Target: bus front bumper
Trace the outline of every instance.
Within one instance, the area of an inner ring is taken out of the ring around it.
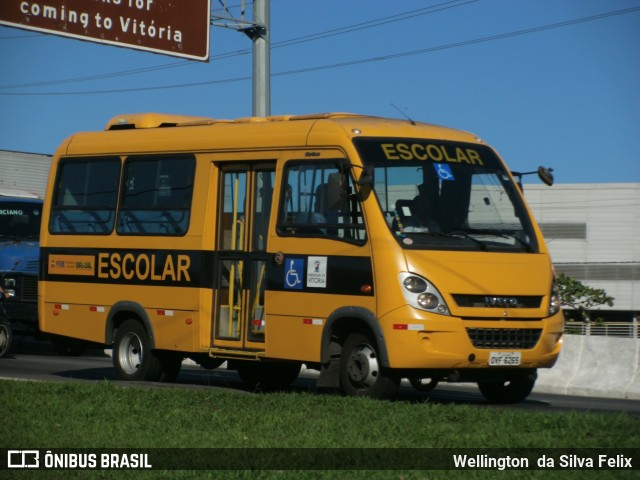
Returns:
[[[555,364],[561,348],[564,324],[564,319],[561,312],[551,317],[540,319],[515,319],[511,320],[483,319],[463,319],[459,317],[423,314],[407,305],[386,315],[380,319],[387,349],[389,367],[393,369],[443,370],[456,369],[478,369],[499,367],[516,368],[550,368]]]

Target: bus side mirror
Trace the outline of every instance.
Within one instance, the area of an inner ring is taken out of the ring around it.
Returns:
[[[537,172],[539,178],[542,182],[548,186],[552,186],[554,182],[553,169],[551,168],[547,168],[540,166],[539,165]]]
[[[548,186],[552,186],[554,182],[553,169],[549,167],[547,168],[539,166],[537,171],[527,172],[519,172],[511,171],[512,175],[517,178],[517,183],[521,191],[523,191],[522,178],[523,176],[537,173],[538,176],[541,181]]]
[[[369,165],[364,167],[362,172],[357,182],[360,187],[373,187],[373,165]]]
[[[348,194],[348,184],[347,177],[345,173],[336,172],[329,175],[328,180],[328,206],[331,211],[341,211],[346,209]]]

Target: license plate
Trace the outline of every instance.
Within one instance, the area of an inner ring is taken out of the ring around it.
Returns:
[[[520,365],[521,361],[521,352],[490,352],[489,361],[489,366],[516,366]]]

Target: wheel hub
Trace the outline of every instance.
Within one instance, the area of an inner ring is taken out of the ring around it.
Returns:
[[[374,352],[368,345],[363,345],[350,356],[347,368],[350,379],[355,383],[357,383],[365,387],[369,387],[373,385],[378,375],[378,362]]]
[[[120,364],[125,373],[130,374],[134,374],[140,367],[142,360],[142,356],[141,339],[136,335],[131,333],[122,341],[122,348],[120,351]]]

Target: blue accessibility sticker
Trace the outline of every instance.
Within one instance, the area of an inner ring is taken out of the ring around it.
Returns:
[[[288,258],[285,261],[285,268],[284,289],[290,289],[301,290],[303,287],[304,259]]]
[[[450,166],[446,164],[435,164],[433,165],[439,178],[442,180],[446,181],[455,180],[453,173]]]

